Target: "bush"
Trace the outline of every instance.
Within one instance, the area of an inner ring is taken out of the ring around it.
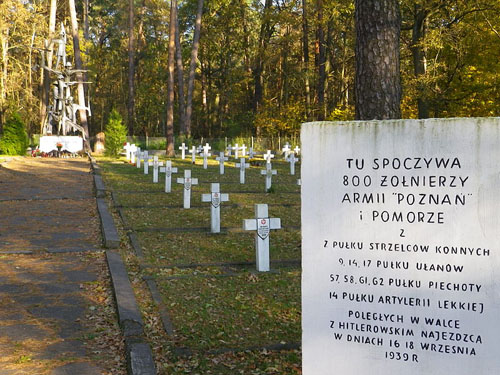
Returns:
[[[9,155],[25,155],[27,148],[29,144],[29,140],[26,132],[24,124],[21,119],[20,115],[17,113],[15,113],[9,117],[4,125],[4,130],[2,138],[0,140],[0,152]]]
[[[105,128],[105,155],[114,157],[119,156],[124,144],[127,140],[127,130],[126,126],[122,122],[122,118],[120,114],[114,109],[110,112],[110,116]]]

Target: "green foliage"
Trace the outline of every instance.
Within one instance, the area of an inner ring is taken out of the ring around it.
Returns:
[[[24,155],[29,144],[29,142],[24,123],[23,123],[19,114],[15,113],[9,117],[4,125],[4,132],[2,137],[0,140],[0,151],[5,154],[10,155]]]
[[[123,123],[121,115],[114,109],[110,112],[110,116],[106,128],[105,132],[106,136],[105,141],[105,152],[107,156],[118,156],[120,152],[123,148],[123,145],[126,141],[127,133],[127,129]]]

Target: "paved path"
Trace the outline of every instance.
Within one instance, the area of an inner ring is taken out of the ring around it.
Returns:
[[[123,374],[124,352],[120,332],[117,326],[107,267],[100,247],[101,237],[89,165],[85,159],[48,159],[18,158],[0,164],[0,375],[20,374],[41,375],[86,375]]]

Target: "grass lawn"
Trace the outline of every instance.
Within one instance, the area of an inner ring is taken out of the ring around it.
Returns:
[[[225,175],[219,175],[218,162],[210,159],[208,169],[203,169],[201,158],[193,165],[190,160],[173,159],[172,164],[180,171],[172,177],[172,193],[164,193],[164,174],[160,174],[160,183],[152,184],[152,167],[148,175],[143,175],[143,169],[127,164],[124,160],[116,161],[103,158],[99,160],[107,188],[111,191],[124,221],[125,229],[135,233],[144,256],[138,260],[140,277],[154,281],[160,296],[146,314],[161,315],[158,309],[163,308],[173,329],[169,334],[150,335],[160,374],[300,374],[301,357],[300,352],[301,329],[300,306],[300,186],[296,185],[300,174],[300,166],[296,164],[296,176],[289,175],[289,164],[282,161],[273,161],[273,168],[279,172],[273,178],[273,189],[269,193],[265,191],[265,177],[260,174],[265,164],[251,166],[246,172],[246,185],[239,184],[239,169],[234,167],[234,160],[225,163]],[[259,273],[255,271],[255,233],[242,231],[242,220],[255,217],[254,204],[268,203],[270,217],[280,217],[283,229],[270,232],[271,273]],[[201,194],[210,192],[211,182],[219,182],[221,193],[229,193],[229,201],[221,204],[221,234],[210,234],[210,203],[201,203]],[[192,188],[191,209],[183,209],[183,186],[176,183],[176,177],[182,177],[184,169],[190,169],[200,183]],[[149,315],[146,320],[156,320]]]

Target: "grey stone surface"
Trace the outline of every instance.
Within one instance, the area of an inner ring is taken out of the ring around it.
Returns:
[[[0,284],[0,293],[11,294],[18,294],[25,293],[29,290],[26,284],[12,283],[8,283],[10,284]]]
[[[133,343],[127,346],[127,368],[130,375],[156,375],[156,370],[155,365],[153,359],[151,350],[148,344],[140,342],[141,343]]]
[[[75,362],[77,363],[72,363],[61,366],[54,369],[48,375],[101,375],[102,373],[98,368],[87,362]]]
[[[142,327],[143,323],[142,318],[136,302],[132,287],[129,280],[127,271],[119,253],[112,251],[107,251],[106,253],[108,264],[110,270],[115,297],[117,304],[120,326],[127,320],[139,323]]]
[[[95,273],[91,273],[87,271],[77,270],[73,270],[69,271],[63,272],[64,277],[68,280],[72,282],[92,282],[97,280],[97,277]]]
[[[86,351],[81,341],[73,340],[65,340],[48,346],[39,354],[34,357],[36,359],[56,359],[60,357],[66,356],[73,357],[83,357],[86,355]]]
[[[106,188],[104,183],[100,174],[94,174],[94,183],[96,191],[96,196],[99,198],[105,197],[106,193]]]
[[[79,285],[74,283],[69,283],[57,282],[53,284],[50,283],[38,284],[38,286],[43,293],[48,294],[55,294],[74,293],[78,291],[79,289]]]
[[[69,306],[55,305],[50,306],[29,308],[31,309],[27,310],[37,318],[58,319],[68,322],[73,322],[77,319],[81,318],[84,312],[85,308],[82,306],[75,305]]]
[[[104,245],[108,248],[115,248],[119,247],[120,243],[120,239],[115,225],[112,217],[108,210],[108,208],[105,200],[101,198],[97,198],[97,205],[100,217],[103,236],[104,238]]]
[[[29,324],[13,324],[15,325],[0,326],[0,337],[6,337],[13,341],[22,341],[30,339],[42,339],[48,336],[48,332],[35,325]]]

